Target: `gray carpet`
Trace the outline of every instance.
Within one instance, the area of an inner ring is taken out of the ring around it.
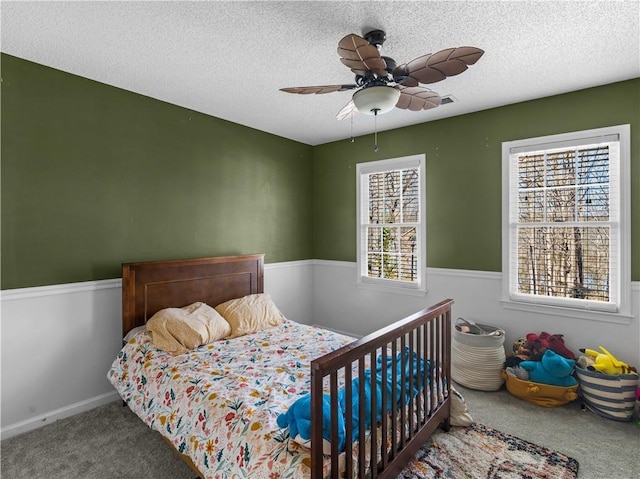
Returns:
[[[117,401],[79,415],[50,424],[39,429],[1,442],[1,478],[6,479],[113,479],[117,478],[156,479],[194,479],[194,474],[157,434],[149,429],[127,408]],[[579,461],[579,479],[630,479],[638,477],[640,469],[640,431],[634,423],[621,423],[601,418],[588,411],[582,411],[578,402],[555,408],[544,408],[527,403],[512,396],[504,390],[496,392],[481,392],[458,387],[465,397],[474,420],[485,425],[549,448],[555,449]]]
[[[195,475],[161,438],[159,434],[151,430],[127,407],[123,407],[121,401],[117,401],[48,425],[36,430],[2,441],[0,445],[1,463],[0,476],[4,479],[166,479],[194,479]]]

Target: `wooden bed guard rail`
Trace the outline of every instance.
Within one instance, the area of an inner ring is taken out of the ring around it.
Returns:
[[[311,365],[311,479],[320,479],[323,475],[323,393],[329,395],[331,423],[331,478],[340,478],[340,469],[344,468],[341,478],[395,478],[437,428],[441,425],[447,430],[449,425],[451,386],[450,372],[451,308],[453,300],[447,299],[313,361]],[[345,444],[344,451],[339,451],[338,430],[339,399],[338,392],[342,388]],[[370,380],[370,393],[365,393],[365,383]],[[358,428],[358,434],[353,437],[353,420]],[[376,382],[382,385],[380,399]],[[353,406],[354,396],[362,400],[357,401],[357,407]],[[354,452],[358,444],[368,444]],[[355,392],[352,383],[358,377]],[[344,463],[338,459],[344,453]],[[376,368],[377,364],[390,366]],[[365,449],[371,450],[367,457]]]

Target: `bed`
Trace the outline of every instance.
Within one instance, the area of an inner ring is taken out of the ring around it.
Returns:
[[[158,432],[200,478],[246,478],[395,478],[438,426],[449,430],[451,388],[450,377],[451,304],[450,298],[357,340],[344,335],[284,319],[283,324],[231,339],[222,339],[175,356],[155,348],[143,326],[159,311],[200,302],[214,306],[234,299],[264,295],[264,255],[256,254],[194,259],[127,263],[122,267],[122,327],[127,339],[107,375],[128,406],[150,427]],[[290,436],[289,429],[278,426],[278,418],[289,413],[302,399],[310,401],[310,440],[303,444]]]

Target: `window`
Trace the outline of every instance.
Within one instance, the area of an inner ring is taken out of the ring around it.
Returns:
[[[363,284],[424,292],[426,260],[424,184],[424,155],[406,157],[357,164],[357,207],[358,227],[357,231],[359,283]]]
[[[505,302],[552,306],[571,309],[572,316],[577,309],[630,315],[630,184],[629,125],[613,127],[503,143],[503,262]]]

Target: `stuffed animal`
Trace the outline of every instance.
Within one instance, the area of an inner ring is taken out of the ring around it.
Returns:
[[[526,381],[529,380],[529,372],[523,368],[522,368],[518,366],[511,366],[505,368],[505,372],[509,375],[516,378],[520,380]]]
[[[602,353],[588,349],[580,349],[581,352],[594,359],[594,364],[588,367],[588,369],[602,372],[606,374],[613,375],[633,373],[633,369],[627,364],[617,359],[603,347],[599,346]]]
[[[282,428],[289,427],[290,438],[294,441],[306,447],[310,447],[311,441],[311,394],[306,394],[294,402],[285,413],[279,415],[277,419],[278,426]],[[330,412],[331,408],[329,395],[323,395],[323,418],[322,422],[323,436],[323,450],[324,454],[331,454],[331,446],[330,442],[331,434],[331,416]],[[346,433],[343,413],[338,404],[337,418],[338,420],[338,446],[340,451],[344,450]]]
[[[528,341],[525,337],[520,337],[515,340],[512,347],[513,352],[513,356],[521,359],[522,360],[531,360],[531,352]]]
[[[595,364],[595,360],[592,356],[587,356],[583,354],[584,355],[580,355],[576,361],[576,366],[577,366],[583,369],[589,369],[593,370],[591,367]]]
[[[565,346],[563,336],[562,334],[554,334],[552,335],[543,331],[539,335],[532,333],[527,334],[526,338],[532,352],[532,359],[537,359],[543,355],[546,349],[550,349],[562,356],[568,359],[575,359],[574,353]]]
[[[569,349],[565,346],[563,336],[562,334],[558,334],[548,335],[548,333],[541,332],[541,336],[546,333],[547,337],[548,347],[555,352],[560,355],[568,359],[575,359],[575,354]]]
[[[417,357],[415,351],[410,361],[407,347],[402,358],[402,353],[398,353],[396,357],[395,385],[393,381],[393,358],[388,356],[386,365],[382,365],[382,356],[378,357],[375,371],[367,370],[363,373],[364,405],[364,423],[366,430],[371,428],[371,375],[375,373],[376,395],[376,421],[381,420],[382,409],[382,391],[384,387],[387,392],[387,402],[385,410],[389,412],[394,408],[392,402],[394,388],[397,408],[401,405],[402,390],[404,389],[406,402],[418,392],[417,384],[419,375],[422,379],[420,383],[420,391],[425,387],[424,381],[429,382],[430,370],[430,362]],[[277,419],[278,426],[282,428],[289,427],[290,436],[292,440],[304,446],[309,447],[311,442],[311,398],[309,393],[294,402],[285,413],[279,415]],[[354,378],[352,382],[351,392],[352,396],[352,440],[357,441],[359,436],[360,390],[360,378]],[[322,420],[323,436],[323,452],[331,455],[331,407],[329,395],[323,395],[323,416]],[[345,446],[346,432],[344,416],[346,408],[346,390],[342,388],[337,392],[338,412],[338,450],[343,451]],[[401,383],[403,362],[405,367],[405,383]],[[386,382],[382,381],[382,368],[386,368]],[[408,379],[413,375],[413,385]],[[427,369],[425,375],[425,364]]]
[[[537,383],[568,387],[578,384],[576,378],[571,375],[575,365],[575,361],[566,358],[556,353],[552,349],[547,349],[544,353],[540,361],[523,361],[518,365],[529,372],[529,380]]]
[[[385,410],[390,412],[394,409],[392,401],[394,388],[395,390],[396,408],[400,407],[403,387],[405,392],[405,400],[407,404],[411,396],[415,396],[418,392],[418,376],[422,376],[421,391],[424,387],[424,381],[429,382],[430,361],[419,358],[414,351],[412,360],[409,359],[409,351],[407,347],[404,352],[404,360],[401,353],[396,354],[396,382],[393,384],[393,356],[387,356],[386,365],[382,365],[382,355],[377,357],[375,374],[376,394],[376,422],[381,420],[383,388],[386,389],[387,399]],[[352,382],[352,435],[353,441],[358,441],[360,424],[359,417],[359,378],[354,378]],[[363,375],[365,404],[364,405],[365,428],[370,430],[371,420],[371,370],[366,370]],[[346,395],[343,388],[338,393],[340,407],[346,411]],[[405,383],[401,383],[403,361],[405,366]],[[386,367],[386,382],[383,381],[382,369]],[[413,385],[408,379],[413,375]],[[425,362],[428,370],[425,378]],[[413,373],[409,371],[413,367]]]
[[[530,358],[528,359],[535,361],[540,361],[543,355],[548,348],[549,345],[544,335],[539,335],[535,333],[529,333],[526,335],[526,339],[529,346]]]

